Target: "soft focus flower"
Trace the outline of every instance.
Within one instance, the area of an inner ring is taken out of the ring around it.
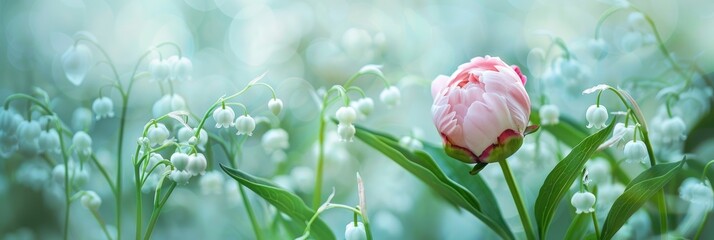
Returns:
[[[219,128],[228,128],[233,126],[233,122],[235,118],[235,114],[232,108],[230,107],[219,107],[215,109],[213,113],[213,117],[216,122],[215,128]]]
[[[92,105],[92,108],[96,116],[97,121],[98,120],[102,118],[110,118],[114,116],[113,107],[113,103],[111,99],[107,97],[102,97],[95,99],[95,100]]]
[[[637,31],[631,31],[626,33],[622,36],[621,43],[622,49],[627,52],[631,52],[639,48],[643,45],[643,38],[642,33],[641,33]]]
[[[597,201],[599,207],[607,208],[621,195],[622,195],[625,189],[625,186],[619,183],[613,183],[609,184],[599,185],[598,192],[597,191],[598,197],[598,203]]]
[[[593,39],[589,40],[588,44],[589,50],[591,54],[595,59],[600,60],[604,59],[607,55],[608,54],[607,43],[601,38],[596,38],[598,39]]]
[[[17,132],[18,136],[21,141],[28,140],[32,140],[36,139],[40,136],[41,132],[41,127],[38,121],[23,121],[18,125],[17,130]]]
[[[486,163],[500,161],[515,153],[522,143],[522,139],[526,131],[530,113],[530,100],[524,87],[526,78],[516,66],[509,66],[499,58],[486,56],[485,58],[478,57],[462,65],[449,77],[440,75],[432,83],[432,94],[434,101],[432,108],[433,120],[444,142],[446,152],[452,157],[468,163]]]
[[[354,125],[350,124],[344,124],[340,123],[337,127],[337,132],[339,136],[339,140],[343,142],[352,142],[354,136],[356,132]]]
[[[394,86],[390,86],[386,88],[380,93],[380,100],[389,107],[394,107],[400,104],[401,98],[401,94],[399,89]]]
[[[247,115],[242,115],[238,117],[235,121],[234,125],[237,130],[236,135],[241,135],[246,134],[244,135],[252,136],[252,133],[256,126],[255,120],[249,115],[245,114]]]
[[[571,203],[576,209],[576,214],[586,213],[590,213],[596,210],[593,207],[595,203],[596,199],[595,195],[589,192],[578,192],[573,195],[571,199]]]
[[[648,155],[645,143],[641,141],[637,140],[638,141],[632,140],[634,141],[630,141],[625,145],[624,150],[624,154],[627,160],[627,162],[631,163],[636,162],[646,163],[647,158],[648,160]]]
[[[177,134],[177,139],[178,137],[179,142],[194,145],[196,145],[200,150],[204,150],[204,148],[208,141],[208,135],[204,128],[201,128],[198,139],[195,138],[195,129],[193,129],[183,126],[185,127],[180,128]]]
[[[365,97],[352,102],[350,104],[351,107],[357,110],[358,115],[362,118],[367,116],[371,114],[374,108],[374,102],[371,98],[367,97]]]
[[[185,170],[187,167],[189,163],[189,159],[190,159],[189,155],[184,153],[178,152],[176,152],[171,155],[170,160],[171,162],[177,170]]]
[[[268,103],[268,107],[273,114],[277,116],[282,110],[283,107],[283,103],[281,99],[275,98],[271,98]]]
[[[592,105],[587,109],[586,114],[586,119],[588,122],[587,128],[593,128],[593,127],[597,129],[603,128],[606,126],[606,122],[608,118],[608,113],[606,108],[602,105]]]
[[[423,144],[417,139],[413,137],[409,136],[403,136],[399,141],[400,146],[407,148],[412,150],[421,149],[423,148]]]
[[[599,158],[588,162],[587,168],[588,172],[589,179],[598,185],[609,183],[611,180],[611,171],[610,164],[605,159]]]
[[[564,59],[566,58],[561,58],[558,65],[560,74],[567,79],[578,79],[581,75],[582,74],[582,70],[580,64],[576,59],[571,57],[572,58]]]
[[[152,111],[154,118],[158,118],[171,112],[175,111],[186,110],[186,103],[183,97],[177,94],[171,95],[165,95],[156,102],[153,106]]]
[[[90,155],[92,152],[92,147],[91,149],[92,142],[92,138],[86,133],[82,131],[77,131],[74,135],[72,139],[74,148],[77,152],[86,156]]]
[[[181,185],[185,185],[189,183],[188,182],[192,175],[187,171],[183,170],[172,170],[168,177],[175,182]]]
[[[157,124],[152,124],[150,125],[146,135],[150,142],[150,146],[162,145],[168,138],[170,134],[169,130],[167,128],[164,124],[160,123],[155,123]]]
[[[218,171],[211,171],[202,176],[199,181],[199,185],[201,190],[201,193],[205,195],[218,195],[223,193],[224,181],[223,173]]]
[[[339,122],[341,124],[351,124],[356,120],[357,116],[357,114],[354,108],[347,106],[343,106],[338,109],[336,113],[336,118]]]
[[[556,105],[548,104],[550,105],[545,105],[541,107],[539,111],[539,115],[541,119],[541,124],[544,125],[551,125],[558,124],[559,122],[559,116],[560,114],[559,109]]]
[[[61,57],[62,67],[68,80],[73,84],[77,86],[81,84],[91,68],[93,64],[93,56],[91,50],[86,45],[77,43],[71,46]]]
[[[186,169],[191,175],[195,176],[200,174],[201,175],[205,174],[205,172],[207,165],[207,161],[205,157],[202,153],[196,153],[189,156],[188,163],[186,167]]]
[[[92,127],[93,121],[92,111],[90,109],[84,108],[78,108],[73,112],[72,119],[72,126],[75,131],[84,131],[88,130]]]
[[[264,149],[268,153],[270,153],[287,149],[289,146],[289,137],[287,131],[281,128],[274,128],[276,129],[271,129],[265,132],[261,140],[261,143]]]
[[[634,139],[634,136],[635,126],[633,125],[632,124],[626,127],[624,123],[617,123],[614,128],[613,131],[613,136],[617,136],[622,135],[622,138],[618,141],[621,143],[625,143],[630,141]]]
[[[170,56],[167,60],[171,67],[170,80],[181,81],[191,80],[191,75],[193,71],[193,67],[192,63],[188,58],[184,57],[179,58],[176,56]]]
[[[152,60],[149,65],[149,71],[155,81],[165,81],[169,79],[171,72],[171,67],[168,61],[166,60],[162,60],[157,58]]]
[[[682,184],[679,189],[681,198],[689,202],[698,206],[700,211],[710,211],[714,205],[714,193],[710,187],[706,183],[694,178],[687,178]]]
[[[662,141],[665,143],[677,142],[683,140],[685,137],[685,133],[686,127],[683,121],[680,117],[673,117],[663,121],[660,127],[661,129],[661,133]]]
[[[345,239],[348,240],[363,240],[367,239],[366,234],[366,232],[364,226],[362,222],[357,222],[356,224],[353,222],[351,222],[346,225],[345,234]]]
[[[17,143],[18,141],[16,133],[19,125],[23,120],[20,115],[12,111],[0,107],[0,157],[4,158],[8,157],[17,150]]]
[[[99,196],[96,192],[92,191],[85,191],[81,198],[81,204],[86,208],[92,211],[97,211],[100,206],[102,202],[101,198]]]
[[[41,152],[48,152],[59,153],[61,149],[60,148],[59,134],[58,133],[55,129],[49,129],[49,130],[41,132],[38,141],[39,147]]]

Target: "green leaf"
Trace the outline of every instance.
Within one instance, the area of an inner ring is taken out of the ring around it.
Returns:
[[[659,191],[671,180],[675,177],[677,171],[681,169],[685,162],[685,160],[682,161],[664,164],[658,164],[643,172],[630,182],[621,196],[617,198],[609,212],[602,229],[601,239],[610,239],[626,222],[631,216]]]
[[[387,134],[375,132],[364,128],[360,126],[356,126],[357,130],[355,136],[368,145],[377,150],[414,175],[427,184],[441,196],[453,204],[462,208],[470,212],[488,226],[503,239],[515,239],[507,225],[500,215],[499,211],[497,215],[492,214],[498,209],[498,205],[487,205],[488,213],[482,211],[480,202],[470,190],[459,184],[445,174],[439,166],[430,155],[425,152],[420,150],[412,151],[400,146],[395,138]],[[466,181],[473,181],[481,184],[488,190],[480,176],[472,176]],[[487,193],[493,198],[488,200],[494,202],[496,201],[489,189]],[[468,173],[468,168],[462,172]],[[448,159],[448,160],[456,162],[456,160]]]
[[[597,149],[604,141],[608,139],[614,127],[614,118],[608,127],[586,138],[573,148],[569,154],[555,166],[553,170],[547,176],[542,187],[541,187],[535,203],[535,215],[539,230],[539,235],[541,239],[545,238],[547,231],[553,217],[556,208],[572,184],[580,175],[583,168],[588,159],[590,159]]]
[[[590,214],[577,214],[571,223],[570,227],[568,229],[564,238],[562,239],[583,239],[588,229],[588,225],[592,223]]]
[[[250,189],[279,210],[292,218],[292,224],[302,229],[306,227],[307,223],[316,212],[311,209],[297,196],[285,190],[266,180],[253,176],[238,169],[233,169],[221,164],[221,168],[231,177],[238,181],[242,185]],[[311,236],[317,239],[328,239],[326,240],[336,239],[329,227],[321,220],[318,217],[313,223],[310,229]]]

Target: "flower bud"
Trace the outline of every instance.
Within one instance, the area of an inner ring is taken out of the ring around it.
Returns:
[[[590,39],[588,43],[589,50],[591,54],[595,59],[600,60],[604,59],[607,55],[608,53],[607,44],[602,38],[599,38],[595,39]]]
[[[288,149],[289,145],[289,137],[287,131],[281,128],[274,128],[276,129],[271,129],[265,132],[261,140],[261,143],[264,149],[268,153],[272,153],[276,151]]]
[[[200,188],[203,195],[219,195],[223,193],[224,181],[223,173],[218,171],[212,171],[207,173],[200,178],[199,183]]]
[[[593,128],[593,127],[597,129],[603,128],[606,126],[606,122],[608,118],[608,113],[606,108],[602,105],[592,105],[587,109],[586,114],[586,119],[588,122],[587,128]]]
[[[186,110],[186,105],[185,100],[181,96],[177,94],[171,95],[165,95],[156,102],[155,103],[152,108],[152,112],[154,116],[154,118],[158,118],[171,112],[175,111]]]
[[[241,135],[246,134],[244,135],[252,136],[252,133],[256,126],[255,120],[249,115],[245,114],[247,115],[242,115],[237,118],[234,123],[235,127],[238,131],[237,131],[236,135]]]
[[[77,131],[74,135],[72,139],[74,148],[77,152],[86,156],[90,155],[92,152],[92,138],[86,133],[82,131]]]
[[[199,134],[199,138],[197,139],[196,140],[195,134],[195,130],[184,126],[184,127],[180,128],[177,135],[179,142],[183,143],[187,143],[190,145],[194,145],[198,147],[199,149],[203,150],[206,144],[207,144],[208,138],[207,132],[202,128]]]
[[[351,124],[355,121],[357,117],[356,112],[353,107],[341,107],[337,110],[336,115],[336,117],[340,124]]]
[[[171,163],[172,163],[177,170],[185,170],[187,167],[189,163],[190,159],[189,155],[179,152],[174,152],[170,158]]]
[[[282,110],[283,106],[283,103],[281,99],[273,98],[271,99],[270,99],[268,103],[268,107],[273,114],[277,116]]]
[[[102,202],[101,198],[99,196],[96,192],[92,191],[87,191],[82,195],[81,200],[81,204],[86,208],[92,211],[97,211],[100,206]]]
[[[380,100],[385,104],[390,107],[394,107],[400,104],[401,98],[401,94],[399,89],[393,86],[384,89],[380,94]]]
[[[355,109],[356,109],[360,116],[361,117],[365,117],[371,114],[374,108],[374,103],[372,99],[368,97],[365,97],[351,103],[350,106]]]
[[[589,192],[578,192],[573,195],[571,199],[571,203],[576,209],[576,214],[587,213],[595,212],[593,207],[595,203],[596,199],[595,195]]]
[[[235,118],[235,114],[232,108],[230,107],[219,107],[215,109],[213,113],[213,117],[216,122],[216,128],[228,128],[233,126],[233,122]]]
[[[354,136],[356,132],[354,125],[350,124],[344,124],[340,123],[337,127],[337,132],[339,136],[339,140],[343,142],[352,142]]]
[[[25,141],[33,141],[37,139],[40,135],[42,130],[41,129],[39,122],[35,121],[23,121],[18,125],[17,130],[17,134],[20,140]]]
[[[647,162],[648,156],[645,143],[638,140],[636,141],[632,140],[634,141],[630,141],[625,145],[624,150],[624,154],[626,158],[628,163],[638,162],[645,163]]]
[[[589,175],[589,179],[593,181],[596,184],[600,185],[605,183],[609,183],[611,179],[611,173],[610,164],[606,160],[598,158],[598,159],[590,161],[588,166],[587,164],[587,168]]]
[[[60,146],[59,136],[58,132],[54,129],[50,129],[47,131],[42,131],[40,134],[38,141],[39,147],[41,151],[46,152],[51,152],[58,153],[61,151]]]
[[[151,124],[147,132],[147,138],[149,139],[150,143],[151,146],[162,145],[168,138],[170,134],[169,130],[168,130],[164,124],[160,123],[155,123],[157,124]]]
[[[83,44],[78,43],[71,46],[61,57],[62,67],[68,80],[77,87],[81,84],[91,68],[93,64],[93,56],[91,50],[87,46]]]
[[[149,71],[155,81],[164,81],[168,80],[170,75],[171,67],[168,61],[159,59],[158,58],[152,60],[149,65]]]
[[[346,225],[345,234],[345,239],[348,240],[367,240],[366,233],[364,226],[362,222],[358,222],[355,224],[354,222],[350,222],[350,223]]]
[[[185,57],[181,57],[174,65],[173,68],[173,72],[174,80],[180,81],[184,81],[191,80],[191,75],[193,71],[193,67],[192,63],[189,59]]]
[[[107,97],[102,97],[95,99],[95,100],[92,105],[92,108],[96,116],[96,119],[99,120],[102,118],[111,118],[114,116],[113,107],[113,103],[111,99]]]
[[[192,175],[188,172],[184,170],[174,170],[169,174],[168,178],[181,185],[185,185],[189,183],[188,182]]]
[[[663,142],[667,143],[674,142],[682,141],[685,137],[685,133],[686,127],[683,121],[680,117],[674,117],[663,121],[661,126],[661,130],[662,134],[661,135]]]
[[[554,125],[559,123],[559,116],[560,114],[559,109],[556,105],[548,104],[550,105],[545,105],[541,107],[539,111],[539,115],[541,119],[541,124],[544,125]]]
[[[207,161],[205,157],[202,153],[196,153],[189,156],[188,163],[186,167],[186,169],[191,175],[195,176],[200,174],[201,175],[205,174],[205,172],[207,165]]]

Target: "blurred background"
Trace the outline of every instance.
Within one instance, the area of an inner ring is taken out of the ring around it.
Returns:
[[[279,119],[271,116],[266,104],[271,96],[269,90],[257,87],[236,99],[247,106],[252,116],[264,116],[290,134],[286,157],[272,156],[261,147],[261,136],[272,126],[259,124],[254,136],[247,139],[239,168],[254,175],[270,179],[298,194],[309,204],[313,188],[319,107],[314,92],[342,83],[366,64],[379,64],[388,80],[402,91],[401,105],[393,109],[377,101],[384,84],[367,76],[354,82],[376,101],[374,113],[358,123],[399,136],[410,136],[439,145],[440,139],[432,124],[430,83],[438,74],[450,75],[457,66],[478,55],[500,56],[506,63],[519,65],[529,79],[527,87],[535,108],[547,103],[558,106],[562,117],[585,124],[584,110],[596,100],[594,95],[581,95],[582,90],[601,83],[624,87],[641,103],[646,116],[656,124],[664,115],[662,91],[683,84],[659,48],[652,29],[625,11],[616,13],[603,22],[598,36],[606,42],[605,57],[592,55],[592,43],[599,17],[609,9],[627,2],[614,0],[400,1],[176,0],[136,1],[34,0],[30,1],[0,1],[0,100],[13,93],[33,93],[35,86],[45,90],[51,98],[51,106],[65,122],[70,123],[77,108],[90,108],[101,87],[111,83],[112,71],[107,65],[95,65],[80,86],[73,85],[62,70],[61,57],[79,35],[96,39],[111,58],[125,84],[141,55],[161,42],[174,42],[193,64],[192,80],[174,83],[171,90],[182,97],[189,111],[200,116],[221,96],[239,91],[253,78],[267,71],[264,82],[273,86],[286,107]],[[489,239],[497,237],[474,217],[450,206],[420,181],[377,152],[358,142],[338,143],[334,125],[328,124],[326,175],[323,192],[326,197],[332,187],[337,191],[334,202],[357,205],[355,172],[360,172],[365,183],[369,213],[376,239]],[[714,70],[714,2],[701,0],[642,0],[629,2],[652,18],[673,59],[684,67],[694,83],[673,107],[674,114],[682,118],[690,130],[709,114],[712,89],[700,76]],[[7,239],[58,239],[62,237],[63,203],[62,190],[51,180],[51,168],[36,155],[18,153],[0,159],[0,237]],[[246,213],[229,185],[233,180],[224,175],[220,178],[226,189],[206,194],[198,177],[175,191],[159,220],[154,235],[155,239],[254,239]],[[511,161],[528,204],[532,206],[543,179],[557,161],[556,154],[569,151],[544,133],[544,149],[538,152],[530,139]],[[137,80],[129,101],[124,155],[130,156],[145,123],[153,118],[152,107],[167,91],[148,79]],[[93,122],[88,133],[93,137],[93,151],[114,173],[118,117]],[[499,169],[490,165],[482,173],[498,198],[502,212],[517,233],[522,232],[516,210]],[[72,210],[71,236],[75,239],[105,239],[89,211],[75,204]],[[104,199],[100,211],[108,225],[113,225],[115,201],[100,174],[93,169],[84,188],[95,191]],[[662,159],[680,159],[683,151],[711,158],[714,147],[710,137],[703,137],[685,151],[684,144],[662,147]],[[125,175],[124,235],[133,237],[133,185],[129,174]],[[341,239],[346,224],[352,221],[352,213],[333,209],[321,216]],[[649,216],[643,212],[620,237],[645,238],[653,234],[649,227]],[[261,226],[269,226],[275,210],[254,194],[249,194]],[[566,76],[561,64],[566,51],[577,58],[577,74]],[[570,206],[560,208],[563,224],[554,224],[553,232],[564,232],[573,214]],[[113,101],[117,115],[120,97],[117,92],[104,91]],[[612,95],[602,100],[616,111],[619,103]],[[209,119],[206,129],[217,134],[233,135],[211,127],[216,123]],[[177,55],[175,48],[164,47],[159,50],[164,56]],[[643,170],[641,166],[626,165],[632,176]],[[226,163],[225,156],[216,153],[213,163]],[[148,69],[148,59],[138,64],[141,72]],[[105,58],[92,47],[96,62]],[[684,202],[679,210],[683,219],[687,211]],[[12,105],[20,112],[26,111],[23,104]],[[557,38],[567,47],[553,46]],[[546,52],[540,59],[533,49]]]

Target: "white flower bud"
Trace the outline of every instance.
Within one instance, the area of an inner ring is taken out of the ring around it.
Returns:
[[[624,154],[626,158],[628,163],[638,162],[645,163],[646,163],[647,159],[648,159],[648,155],[645,143],[638,140],[636,141],[632,140],[634,141],[630,141],[625,145],[624,150]]]
[[[385,104],[390,107],[394,107],[400,104],[401,98],[401,94],[399,89],[393,86],[384,89],[380,94],[380,100]]]
[[[198,175],[202,175],[206,173],[205,172],[207,165],[207,161],[205,157],[202,153],[197,153],[189,156],[188,163],[186,167],[187,171],[194,176]]]
[[[74,134],[72,141],[73,141],[73,146],[74,148],[77,152],[86,156],[90,155],[92,152],[92,138],[86,133],[82,131],[79,131]]]
[[[17,134],[20,140],[25,141],[33,141],[37,139],[40,135],[42,130],[40,125],[39,122],[35,121],[22,121],[18,126],[17,130]]]
[[[592,105],[587,109],[586,114],[586,119],[588,122],[587,128],[593,128],[593,127],[597,129],[603,128],[606,126],[606,122],[608,118],[608,113],[606,108],[602,105],[596,106],[597,105]]]
[[[216,128],[222,128],[220,127],[227,128],[232,127],[234,123],[233,122],[235,118],[235,114],[233,109],[232,108],[227,106],[228,107],[219,107],[215,109],[213,113],[213,117],[216,122]]]
[[[64,185],[65,168],[64,164],[59,164],[55,166],[52,171],[52,179],[57,183],[61,185]]]
[[[58,132],[54,129],[50,129],[47,131],[42,131],[40,134],[38,141],[39,146],[41,151],[46,152],[51,152],[58,153],[61,151],[60,146],[59,136]]]
[[[168,178],[172,180],[181,185],[185,185],[189,183],[188,182],[192,175],[188,172],[184,170],[174,170],[169,174]]]
[[[354,125],[350,124],[344,124],[340,123],[337,127],[337,132],[339,136],[339,140],[343,142],[352,142],[354,136],[356,132]]]
[[[237,131],[236,135],[241,135],[246,134],[244,135],[252,136],[252,133],[256,126],[255,120],[249,115],[245,114],[247,115],[242,115],[238,117],[235,121],[234,125],[238,131]]]
[[[72,182],[75,186],[79,186],[81,187],[85,185],[89,180],[90,174],[89,176],[89,171],[85,168],[81,169],[74,167],[70,164],[70,172],[72,180]]]
[[[607,55],[608,53],[607,44],[602,38],[598,38],[589,40],[588,46],[590,51],[590,52],[595,59],[600,60],[604,59]]]
[[[261,140],[261,143],[264,149],[268,153],[272,153],[276,151],[288,149],[289,145],[289,137],[288,132],[281,128],[274,128],[276,129],[271,129],[265,132]]]
[[[72,126],[75,131],[81,131],[88,130],[92,127],[93,121],[92,111],[90,109],[84,108],[78,108],[73,112],[72,119]]]
[[[356,101],[351,102],[350,106],[355,109],[356,109],[360,116],[361,117],[365,117],[369,115],[373,112],[374,107],[374,103],[372,99],[368,97],[366,97],[360,99]]]
[[[155,81],[164,81],[168,80],[171,73],[171,67],[168,61],[164,60],[161,60],[157,58],[152,60],[149,65],[149,71]]]
[[[177,94],[172,95],[165,95],[156,102],[155,103],[152,108],[152,112],[154,116],[154,118],[158,118],[164,115],[174,111],[186,110],[186,105],[185,100],[181,96]]]
[[[150,146],[162,145],[168,138],[170,134],[169,130],[168,130],[164,124],[160,123],[155,123],[157,124],[152,124],[150,125],[146,135],[150,142]]]
[[[271,99],[270,99],[268,103],[268,107],[273,114],[277,116],[282,110],[283,106],[283,103],[281,99],[273,98]]]
[[[366,233],[364,226],[362,222],[357,222],[356,227],[354,222],[350,222],[350,223],[346,225],[345,234],[345,239],[348,240],[367,240]]]
[[[69,81],[76,86],[79,86],[84,80],[84,79],[93,65],[93,55],[90,49],[86,45],[82,44],[74,44],[63,54],[61,58],[62,66],[66,76]]]
[[[634,139],[634,133],[635,127],[632,125],[625,127],[625,123],[617,123],[614,128],[613,131],[613,136],[617,136],[621,134],[623,134],[623,136],[620,141],[620,142],[625,143]]]
[[[102,97],[95,99],[95,100],[92,105],[92,108],[96,116],[96,119],[99,120],[102,118],[111,118],[114,116],[113,107],[113,103],[111,99],[107,97]]]
[[[171,162],[177,170],[186,170],[187,166],[188,166],[190,157],[187,154],[179,152],[174,152],[176,153],[173,153],[170,159]]]
[[[685,137],[685,132],[686,128],[685,124],[681,118],[677,117],[674,117],[663,121],[661,128],[661,135],[663,142],[667,143],[674,142],[682,141]]]
[[[100,206],[102,202],[101,198],[99,196],[96,192],[92,191],[85,191],[81,198],[81,204],[86,208],[93,211],[97,211]]]
[[[573,195],[571,199],[571,203],[576,209],[576,214],[586,213],[590,213],[594,211],[595,210],[593,207],[595,203],[596,199],[595,195],[589,192],[578,192]]]
[[[173,72],[174,80],[180,81],[184,81],[191,80],[191,76],[193,71],[193,67],[192,63],[189,59],[185,57],[181,57],[174,65],[173,68]]]
[[[196,139],[195,135],[195,131],[196,130],[185,127],[183,127],[179,129],[177,136],[179,142],[183,143],[187,143],[191,145],[196,145],[199,149],[203,150],[208,141],[208,137],[207,133],[204,128],[201,129],[198,140]]]
[[[223,173],[218,171],[211,171],[202,176],[199,181],[199,185],[201,189],[202,195],[219,195],[223,193],[224,181]]]
[[[357,116],[356,111],[351,107],[341,107],[337,110],[336,115],[336,117],[340,124],[350,124],[352,123],[356,120]]]
[[[559,122],[559,116],[560,114],[559,109],[556,105],[548,104],[550,105],[545,105],[540,108],[539,113],[541,120],[541,124],[544,125],[551,125],[558,124]]]
[[[590,161],[587,167],[588,173],[589,173],[589,177],[594,183],[599,185],[609,183],[611,179],[611,170],[610,165],[605,159],[598,158],[598,159]]]

